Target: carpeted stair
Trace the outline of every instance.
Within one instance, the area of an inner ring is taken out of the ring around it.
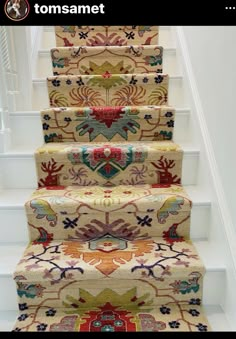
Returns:
[[[15,270],[14,278],[16,283],[20,313],[13,331],[87,331],[98,332],[131,331],[208,331],[210,327],[201,307],[203,279],[205,271],[203,264],[189,238],[191,210],[192,203],[181,184],[183,151],[172,141],[175,109],[168,105],[168,75],[162,75],[162,47],[140,45],[157,44],[158,27],[144,26],[99,26],[95,27],[62,26],[56,27],[57,47],[51,51],[54,77],[47,78],[51,109],[42,110],[41,115],[45,144],[35,151],[38,188],[25,204],[30,242]],[[148,57],[155,64],[147,64],[143,75],[142,60]],[[137,46],[129,46],[131,37]],[[133,54],[128,63],[126,55]]]

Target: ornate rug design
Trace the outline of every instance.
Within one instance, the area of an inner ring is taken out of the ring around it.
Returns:
[[[124,142],[119,144],[110,142],[109,144],[97,143],[84,144],[78,143],[48,143],[36,150],[35,154],[38,183],[39,187],[59,185],[68,186],[76,184],[82,186],[100,185],[107,186],[121,185],[154,184],[158,183],[165,184],[179,184],[181,180],[182,161],[183,153],[179,146],[171,141],[161,142],[150,142]]]
[[[56,26],[57,47],[51,51],[54,76],[47,79],[50,108],[40,111],[45,143],[35,151],[35,157],[38,187],[25,204],[30,241],[17,266],[14,273],[19,309],[19,314],[13,332],[114,332],[209,331],[210,327],[201,305],[205,268],[190,238],[191,201],[181,184],[183,153],[181,147],[172,141],[174,128],[175,108],[168,106],[168,75],[162,75],[163,49],[157,45],[158,26]]]
[[[158,43],[158,39],[159,27],[157,26],[55,26],[56,39],[56,43],[57,47],[65,47],[85,45],[90,46],[114,46],[137,45],[149,45]]]
[[[163,48],[156,45],[147,46],[133,45],[129,46],[120,47],[122,46],[90,47],[83,46],[67,48],[59,47],[51,50],[51,55],[53,71],[54,75],[72,74],[85,75],[104,75],[115,74],[138,73],[162,72],[162,66]]]
[[[76,141],[83,142],[128,141],[148,140],[159,141],[171,140],[173,135],[175,111],[174,108],[167,106],[118,106],[96,107],[63,107],[41,110],[41,119],[45,142],[72,142]]]
[[[163,75],[155,73],[135,74],[114,74],[106,73],[102,75],[65,75],[50,77],[47,78],[47,83],[50,103],[50,107],[59,107],[63,106],[67,107],[72,106],[80,107],[93,106],[123,106],[158,105],[168,105],[168,75]]]

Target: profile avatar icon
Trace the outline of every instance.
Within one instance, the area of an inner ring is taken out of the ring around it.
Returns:
[[[29,4],[27,0],[7,0],[4,7],[5,11],[6,14],[8,18],[14,21],[19,21],[24,19],[28,16],[30,8]]]

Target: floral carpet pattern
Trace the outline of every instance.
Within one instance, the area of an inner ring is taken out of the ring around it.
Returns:
[[[74,186],[62,187],[47,187],[41,188],[35,191],[25,205],[28,218],[29,231],[31,238],[35,243],[46,242],[51,240],[70,239],[77,239],[82,241],[86,241],[101,237],[108,235],[119,238],[120,237],[127,240],[133,240],[139,238],[154,237],[162,237],[170,243],[178,242],[189,238],[190,215],[191,209],[191,202],[189,198],[181,185],[121,185],[108,188],[99,186],[87,187],[78,187]],[[83,228],[78,226],[83,224]]]
[[[123,141],[144,141],[159,141],[172,140],[174,124],[175,111],[173,107],[167,106],[110,106],[104,107],[95,106],[91,107],[61,107],[41,110],[41,119],[45,143],[54,142],[97,142],[114,141],[118,142]]]
[[[158,42],[159,26],[55,26],[56,38],[56,43],[57,47],[62,47],[79,46],[83,45],[88,46],[115,46],[138,45],[146,45],[157,44]]]
[[[155,73],[135,74],[114,74],[106,73],[102,75],[65,75],[49,77],[47,79],[50,107],[74,106],[78,107],[95,106],[129,106],[152,105],[168,105],[168,83],[169,79],[168,75],[164,75]]]
[[[201,305],[205,268],[190,238],[191,216],[192,203],[181,183],[182,173],[183,151],[173,140],[175,108],[168,105],[168,75],[162,75],[163,47],[157,46],[158,26],[57,26],[55,30],[57,45],[51,52],[54,76],[47,79],[50,108],[40,111],[45,144],[35,151],[35,157],[38,187],[29,198],[25,206],[30,241],[14,272],[19,313],[13,332],[153,332],[170,331],[205,332],[211,330]]]
[[[166,184],[179,184],[181,181],[181,174],[183,153],[180,147],[171,141],[162,142],[155,141],[151,142],[143,142],[103,143],[90,143],[86,144],[78,143],[48,143],[36,150],[35,154],[38,182],[39,187],[59,185],[68,186],[76,184],[82,186],[99,185],[108,186],[121,185],[125,184],[129,185],[146,184],[144,183],[153,184],[159,183]]]
[[[51,56],[54,75],[72,74],[101,75],[117,74],[136,73],[145,73],[154,72],[161,73],[163,64],[162,60],[163,54],[163,48],[156,45],[145,46],[135,45],[130,46],[108,46],[104,47],[100,46],[96,47],[88,47],[84,46],[67,48],[59,47],[51,50]]]

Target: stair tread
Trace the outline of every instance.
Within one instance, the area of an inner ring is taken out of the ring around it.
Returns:
[[[179,197],[183,198],[186,205],[183,204],[181,210],[189,210],[191,206],[191,202],[182,185],[177,185],[145,184],[143,185],[119,185],[109,188],[97,185],[90,187],[74,186],[48,187],[37,189],[26,203],[26,205],[30,205],[31,201],[35,199],[41,199],[50,203],[56,212],[60,211],[61,207],[66,208],[74,208],[74,206],[78,207],[85,202],[87,206],[96,208],[98,210],[114,211],[121,206],[125,206],[130,203],[141,202],[140,211],[147,212],[148,209],[152,209],[150,213],[158,211],[169,198],[177,199]],[[132,207],[127,209],[127,213],[133,211]],[[57,200],[53,200],[55,197],[62,198]]]
[[[26,243],[9,243],[5,244],[0,244],[0,276],[12,276],[16,266],[24,253],[25,249]],[[213,244],[206,240],[197,240],[192,242],[194,246],[198,249],[198,253],[200,253],[201,260],[202,260],[207,271],[218,271],[220,272],[225,270],[225,265],[222,259],[222,255],[219,254],[218,247],[214,244]],[[209,254],[214,252],[214,258]]]
[[[20,312],[18,319],[14,327],[14,331],[26,331],[49,332],[68,331],[81,332],[85,331],[92,332],[142,332],[146,331],[150,332],[167,331],[185,331],[190,332],[194,331],[203,332],[211,330],[210,324],[206,318],[202,307],[192,304],[172,303],[158,307],[142,307],[138,308],[120,307],[109,303],[105,301],[96,307],[84,308],[74,311],[68,312],[67,308],[39,307],[34,309],[30,309]]]
[[[19,145],[20,146],[15,147],[8,151],[0,154],[0,159],[2,158],[15,157],[19,157],[23,156],[28,157],[33,157],[33,156],[35,149],[31,149],[29,145],[23,147]],[[182,142],[178,144],[182,147],[181,148],[186,156],[198,156],[199,152],[200,152],[198,146],[196,146],[190,143],[184,143]],[[55,144],[57,143],[52,143]]]
[[[178,185],[120,185],[112,187],[95,186],[91,187],[86,186],[50,187],[41,188],[35,191],[25,205],[29,228],[30,240],[36,240],[41,237],[43,233],[50,233],[53,240],[60,239],[68,239],[68,236],[84,241],[92,238],[91,235],[95,237],[106,233],[115,234],[128,240],[132,240],[138,237],[147,237],[153,236],[165,238],[167,236],[173,239],[189,238],[189,233],[191,202],[182,186]]]
[[[36,149],[35,153],[41,153],[46,152],[53,153],[58,151],[63,153],[64,151],[68,152],[73,149],[84,147],[99,148],[97,147],[118,148],[123,148],[125,149],[130,146],[134,146],[138,148],[145,147],[148,151],[153,153],[152,157],[156,151],[167,152],[172,152],[170,151],[179,152],[183,152],[180,146],[172,141],[121,141],[119,142],[89,142],[85,143],[75,142],[62,142],[64,143],[59,142],[49,143],[45,144],[37,149]],[[151,160],[155,160],[153,157]]]
[[[93,240],[85,242],[79,241],[49,241],[37,245],[37,241],[30,243],[16,269],[14,276],[16,280],[20,280],[33,282],[37,281],[60,281],[65,278],[69,281],[94,280],[99,280],[108,277],[114,279],[160,279],[169,274],[169,272],[176,277],[185,276],[194,272],[198,275],[202,276],[205,271],[203,265],[196,252],[194,245],[189,241],[178,242],[171,244],[161,238],[155,237],[148,239],[138,239],[131,241],[125,240],[108,235],[105,235]]]
[[[26,200],[30,198],[30,197],[34,191],[34,189],[4,189],[0,190],[0,209],[5,209],[23,208]],[[193,208],[195,206],[199,206],[203,205],[208,206],[210,205],[210,198],[209,200],[207,193],[200,186],[196,185],[190,185],[188,186],[183,186],[191,200],[193,204]]]

